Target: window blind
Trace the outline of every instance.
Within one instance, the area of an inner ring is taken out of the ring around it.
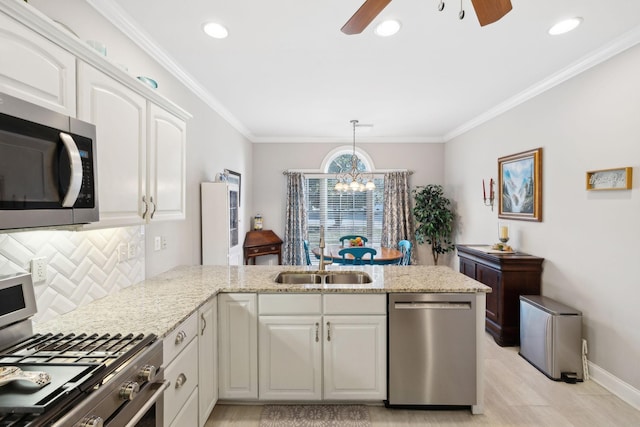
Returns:
[[[320,224],[325,226],[325,244],[338,244],[340,236],[349,235],[361,235],[367,237],[368,245],[381,243],[382,227],[384,179],[384,175],[374,175],[375,189],[371,191],[357,192],[339,192],[334,189],[336,182],[335,175],[329,174],[315,174],[313,175],[305,175],[306,197],[310,247],[316,247],[319,243],[319,234]]]

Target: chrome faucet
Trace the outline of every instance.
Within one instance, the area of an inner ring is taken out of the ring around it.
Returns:
[[[325,261],[324,248],[325,250],[324,228],[321,224],[320,229],[320,241],[319,243],[320,255],[319,270],[324,272],[326,265],[332,264],[332,261]]]

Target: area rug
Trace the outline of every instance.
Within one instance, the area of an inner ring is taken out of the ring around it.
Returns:
[[[265,405],[262,411],[259,427],[371,427],[369,412],[367,407],[362,405]]]

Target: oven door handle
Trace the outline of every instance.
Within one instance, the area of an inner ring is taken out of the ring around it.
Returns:
[[[162,396],[164,392],[169,386],[172,383],[168,380],[164,380],[162,384],[154,394],[150,398],[131,419],[126,425],[125,427],[134,427],[138,422],[146,413]]]

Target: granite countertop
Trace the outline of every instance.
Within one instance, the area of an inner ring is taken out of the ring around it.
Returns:
[[[395,292],[460,293],[490,293],[490,288],[446,266],[353,266],[347,267],[329,266],[327,270],[359,270],[368,272],[373,279],[373,283],[350,285],[295,285],[274,283],[274,278],[280,271],[291,270],[302,271],[315,269],[315,267],[279,266],[180,266],[88,304],[52,320],[34,324],[34,332],[91,333],[151,333],[164,337],[211,298],[221,292],[252,292],[275,293],[308,292],[333,293],[391,293]]]

